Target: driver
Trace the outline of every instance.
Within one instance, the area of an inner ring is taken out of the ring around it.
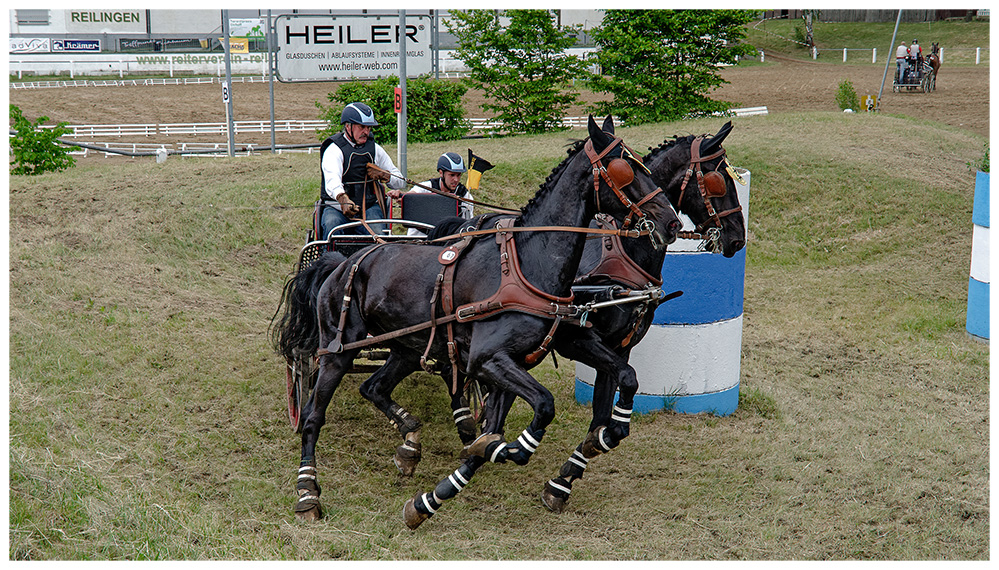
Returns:
[[[917,74],[921,74],[923,57],[921,51],[921,47],[918,43],[918,39],[914,39],[909,47],[909,54],[910,64],[912,68]]]
[[[381,203],[384,199],[376,185],[376,179],[385,182],[392,190],[405,187],[404,177],[381,146],[374,142],[372,128],[379,125],[371,108],[364,103],[352,102],[344,108],[341,115],[343,130],[327,138],[321,145],[321,199],[326,205],[322,212],[320,223],[321,239],[325,239],[330,231],[337,226],[348,222],[349,218],[358,216],[363,209],[364,219],[385,219],[385,211]],[[374,178],[368,176],[367,163],[373,163],[385,172],[377,173]],[[383,224],[369,224],[376,233],[384,233],[387,227]],[[352,233],[367,234],[367,230],[359,225]],[[338,229],[337,234],[346,233]]]

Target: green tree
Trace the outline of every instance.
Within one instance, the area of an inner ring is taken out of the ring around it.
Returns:
[[[709,92],[726,82],[720,75],[718,64],[735,63],[738,56],[754,53],[752,46],[739,43],[746,35],[744,25],[753,19],[753,12],[746,10],[607,10],[601,25],[591,32],[598,47],[595,58],[602,72],[593,76],[589,84],[594,91],[614,94],[613,100],[598,102],[589,110],[602,114],[613,114],[632,124],[678,120],[690,115],[700,115],[728,109],[732,104],[712,100],[708,96]]]
[[[444,25],[459,39],[455,56],[469,68],[468,85],[483,91],[489,102],[482,104],[483,110],[496,112],[496,118],[511,132],[534,133],[562,130],[561,122],[570,106],[578,100],[578,93],[571,90],[571,82],[585,73],[585,62],[565,50],[575,44],[578,26],[558,26],[553,13],[547,10],[469,10],[451,12],[451,17]]]
[[[860,111],[860,103],[859,98],[852,83],[848,80],[842,80],[839,84],[836,96],[836,102],[841,110],[849,109],[856,111]]]
[[[461,139],[469,130],[470,125],[463,115],[462,98],[467,90],[463,85],[447,81],[430,79],[429,74],[407,81],[407,140],[411,142],[435,142]],[[397,137],[397,117],[394,111],[394,88],[399,84],[398,77],[390,76],[372,81],[354,81],[341,85],[336,92],[328,94],[327,99],[334,104],[326,108],[317,100],[315,104],[320,110],[319,119],[328,121],[329,127],[317,133],[321,140],[340,130],[340,117],[344,106],[355,101],[364,102],[371,107],[380,125],[377,129],[377,140],[382,144],[395,142]]]
[[[65,122],[58,123],[53,129],[40,128],[49,118],[45,116],[40,117],[33,123],[25,117],[19,107],[10,104],[10,113],[11,127],[17,132],[10,140],[10,146],[13,159],[11,173],[17,175],[34,175],[49,171],[61,171],[75,164],[75,159],[68,154],[69,148],[59,145],[57,138],[71,131],[65,127]]]

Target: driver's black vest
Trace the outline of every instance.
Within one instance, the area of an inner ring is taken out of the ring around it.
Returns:
[[[364,196],[364,203],[368,208],[377,203],[374,191],[375,185],[374,180],[368,180],[367,184],[363,184],[367,175],[366,164],[375,162],[375,144],[372,138],[368,139],[366,143],[358,147],[350,143],[341,131],[329,137],[322,143],[320,151],[320,163],[324,153],[330,144],[336,144],[340,149],[343,155],[343,167],[342,180],[345,191],[351,200],[358,206],[362,206],[362,189]],[[325,175],[320,167],[321,177],[321,199],[331,201],[335,198],[326,194]]]

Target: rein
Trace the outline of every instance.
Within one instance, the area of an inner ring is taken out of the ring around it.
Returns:
[[[381,169],[372,163],[369,163],[371,169],[394,176],[401,179],[411,186],[415,186],[435,194],[443,196],[457,200],[457,201],[485,207],[504,213],[515,214],[519,214],[520,210],[515,210],[471,199],[458,196],[452,193],[438,190],[426,185],[416,182],[409,178],[397,175],[388,171]]]

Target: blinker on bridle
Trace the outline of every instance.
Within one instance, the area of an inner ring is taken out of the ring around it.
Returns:
[[[585,143],[584,148],[591,162],[593,173],[594,188],[597,210],[601,212],[599,193],[599,182],[602,177],[618,199],[630,211],[622,223],[622,229],[630,229],[633,222],[639,230],[647,232],[653,246],[657,249],[661,248],[665,243],[655,230],[655,223],[648,219],[641,207],[663,190],[659,187],[646,195],[637,203],[633,202],[624,194],[623,189],[634,181],[635,175],[632,166],[626,159],[619,157],[612,158],[605,168],[601,160],[617,145],[621,145],[621,154],[629,156],[647,172],[651,173],[643,163],[619,137],[614,137],[611,143],[600,154],[596,153],[590,139]]]

